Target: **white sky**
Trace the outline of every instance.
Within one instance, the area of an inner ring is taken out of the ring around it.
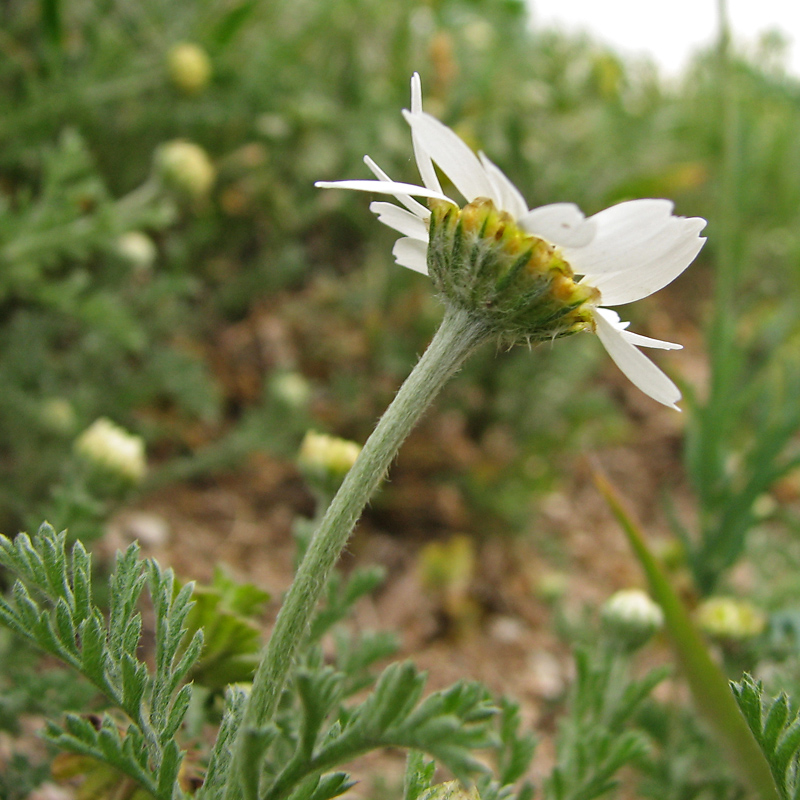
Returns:
[[[669,76],[676,74],[694,50],[714,40],[717,29],[717,0],[669,0],[665,2],[650,0],[530,0],[534,23],[538,26],[557,25],[568,30],[586,30],[624,54],[650,54]],[[778,28],[789,38],[789,67],[794,74],[800,75],[800,2],[796,0],[728,0],[728,13],[735,41],[752,45],[762,31]]]

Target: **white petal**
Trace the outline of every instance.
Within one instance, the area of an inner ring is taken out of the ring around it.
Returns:
[[[430,214],[429,210],[423,205],[407,195],[398,195],[395,197],[413,213],[422,219],[426,219]],[[380,181],[393,182],[386,173],[368,156],[364,156],[364,162]]]
[[[401,238],[396,241],[392,251],[397,263],[415,271],[426,275],[428,274],[427,263],[427,243],[423,243],[416,239],[406,238]]]
[[[617,271],[598,274],[588,270],[584,281],[600,289],[603,305],[617,305],[631,302],[647,297],[670,283],[682,273],[696,257],[706,240],[698,235],[706,223],[698,218],[683,218],[673,217],[646,242],[626,249],[619,259],[623,268]],[[576,271],[581,272],[565,251],[565,256]]]
[[[565,254],[567,247],[583,247],[591,242],[595,234],[595,225],[591,220],[587,220],[576,204],[566,203],[555,203],[529,211],[518,220],[519,225],[530,234],[540,237],[551,243],[565,248]],[[571,266],[575,268],[573,262],[568,259]],[[576,268],[577,273],[582,271]]]
[[[425,186],[441,193],[442,190],[430,156],[424,148],[419,138],[412,126],[412,143],[418,170]],[[415,72],[411,80],[411,114],[422,114],[422,97],[421,82],[419,74]]]
[[[499,207],[501,198],[496,197],[494,189],[478,159],[469,147],[449,128],[427,113],[414,114],[404,111],[404,116],[424,150],[442,170],[466,199],[471,201],[478,197],[486,197],[492,199]]]
[[[588,245],[581,246],[573,252],[571,248],[565,248],[565,256],[580,274],[597,274],[605,272],[615,272],[625,268],[625,264],[620,263],[620,257],[625,255],[619,242],[624,242],[624,247],[635,248],[648,242],[670,219],[673,205],[670,201],[659,199],[647,199],[624,202],[610,207],[590,217],[596,226],[596,234]]]
[[[683,349],[682,345],[652,338],[631,332],[626,330],[630,325],[630,321],[622,321],[618,313],[612,309],[600,308],[596,308],[596,315],[602,316],[604,320],[614,327],[617,331],[622,332],[623,339],[638,347],[648,347],[668,350]]]
[[[377,215],[380,222],[409,237],[427,243],[428,239],[428,230],[424,222],[415,215],[391,203],[383,202],[372,202],[369,207],[371,211]]]
[[[478,155],[488,178],[494,187],[496,195],[500,198],[500,208],[518,219],[528,212],[527,204],[521,193],[507,177],[482,151]]]
[[[676,343],[669,342],[648,337],[628,331],[622,331],[622,335],[625,340],[638,347],[648,347],[656,349],[673,350],[683,349],[683,345]]]
[[[660,369],[624,337],[625,332],[620,330],[603,316],[602,309],[597,309],[595,320],[597,333],[606,350],[617,365],[633,384],[646,394],[662,404],[678,410],[676,403],[682,397],[679,389]]]
[[[706,222],[699,218],[685,218],[672,216],[672,202],[665,200],[649,199],[625,202],[604,210],[590,218],[597,226],[596,236],[587,246],[580,248],[564,247],[564,256],[576,272],[587,276],[585,281],[601,290],[604,305],[612,305],[630,302],[653,293],[673,280],[691,263],[705,241],[699,234]]]
[[[442,194],[426,188],[404,183],[391,181],[351,180],[329,182],[319,181],[314,184],[317,188],[334,188],[388,194],[398,198],[403,195],[427,197],[442,200],[457,205],[454,201]],[[426,213],[430,216],[430,212]]]

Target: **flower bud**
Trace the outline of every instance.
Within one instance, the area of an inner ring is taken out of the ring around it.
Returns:
[[[434,785],[419,795],[419,800],[481,800],[476,787],[466,788],[458,780],[454,780]]]
[[[138,272],[146,272],[151,269],[157,257],[157,248],[150,237],[139,231],[130,231],[120,236],[116,243],[116,253],[127,265]]]
[[[336,490],[354,463],[361,449],[358,444],[344,439],[308,431],[305,436],[298,455],[298,465],[305,478],[315,487],[325,492]]]
[[[559,600],[565,595],[569,588],[569,581],[568,577],[565,573],[557,571],[549,571],[540,576],[537,581],[535,587],[536,594],[545,602],[553,603]]]
[[[617,591],[604,604],[601,610],[601,618],[608,633],[627,650],[633,651],[644,645],[651,637],[663,627],[664,617],[662,609],[643,591],[635,589]]]
[[[145,448],[143,439],[129,433],[106,418],[99,418],[77,438],[74,444],[75,452],[94,466],[134,484],[140,483],[146,472]]]
[[[208,194],[215,179],[215,169],[206,153],[199,145],[183,140],[175,140],[160,145],[155,154],[155,165],[156,173],[166,186],[192,199],[199,199]]]
[[[60,434],[68,434],[72,433],[76,423],[76,418],[75,411],[71,403],[67,399],[58,397],[52,397],[43,401],[39,409],[41,423],[45,428],[53,433]]]
[[[758,609],[749,602],[730,597],[717,596],[708,598],[699,605],[696,612],[696,617],[699,627],[708,635],[718,640],[725,641],[740,641],[755,637],[762,633],[766,626],[766,618],[762,611]]]
[[[269,388],[272,395],[287,407],[294,409],[303,409],[308,405],[311,395],[311,386],[305,377],[297,372],[283,372],[275,377],[271,382]]]
[[[479,197],[460,209],[441,200],[429,200],[431,211],[428,254],[428,268],[435,285],[448,302],[482,318],[491,330],[501,334],[512,342],[523,341],[531,342],[546,341],[593,328],[593,303],[599,302],[599,292],[590,286],[577,283],[572,269],[555,246],[520,229],[509,213],[497,210],[490,199]]]
[[[181,91],[187,94],[196,94],[205,89],[209,82],[212,70],[211,63],[205,51],[197,45],[192,43],[180,43],[171,48],[167,57],[167,65],[170,78],[175,86]]]

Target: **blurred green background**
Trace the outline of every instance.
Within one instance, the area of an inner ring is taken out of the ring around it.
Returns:
[[[680,80],[663,81],[652,63],[627,61],[589,39],[534,28],[520,0],[312,1],[7,0],[0,12],[0,488],[0,529],[34,528],[43,517],[88,537],[97,535],[122,494],[98,489],[82,471],[72,443],[97,417],[105,416],[146,440],[151,471],[140,491],[233,468],[254,451],[290,462],[308,426],[362,441],[435,328],[442,312],[425,278],[392,265],[392,234],[374,221],[364,197],[313,189],[314,180],[366,177],[365,152],[398,180],[416,181],[408,131],[399,110],[408,104],[410,73],[422,75],[426,108],[500,165],[534,206],[551,202],[576,201],[588,215],[623,199],[652,196],[672,198],[679,214],[707,217],[709,242],[695,264],[668,291],[625,310],[640,332],[685,342],[688,352],[661,362],[687,392],[686,413],[677,420],[627,387],[591,335],[508,354],[482,350],[445,393],[427,430],[450,431],[450,440],[413,438],[399,466],[417,474],[418,493],[390,486],[373,512],[413,507],[396,518],[426,531],[440,524],[427,513],[424,486],[447,475],[467,499],[471,533],[526,533],[539,495],[552,489],[586,449],[631,441],[644,419],[660,420],[675,453],[666,487],[688,482],[699,507],[692,519],[672,518],[703,594],[740,557],[749,531],[764,517],[753,505],[782,481],[781,526],[792,531],[798,421],[797,304],[800,294],[800,82],[782,69],[780,36],[767,37],[746,57],[732,49],[723,30],[717,47],[698,55]],[[178,177],[166,167],[165,147],[179,139],[200,146]]]
[[[420,568],[415,594],[438,596],[440,630],[455,636],[503,614],[530,622],[536,648],[570,629],[555,600],[580,583],[617,584],[625,556],[597,544],[597,505],[584,455],[599,452],[629,482],[619,488],[659,531],[676,535],[663,549],[675,586],[693,606],[711,596],[709,631],[732,678],[756,667],[773,688],[800,688],[800,317],[800,79],[786,72],[781,36],[766,36],[744,54],[725,30],[678,78],[664,79],[652,63],[627,60],[589,38],[535,27],[522,0],[6,0],[0,4],[0,531],[35,530],[44,519],[87,540],[100,539],[120,506],[195,496],[219,483],[240,488],[264,518],[277,494],[293,513],[282,533],[315,506],[295,466],[297,448],[309,428],[363,442],[434,331],[443,312],[426,278],[395,266],[390,252],[396,235],[376,222],[363,195],[314,189],[313,181],[371,177],[361,158],[368,153],[395,179],[418,182],[404,118],[412,72],[421,73],[426,108],[502,167],[532,206],[568,200],[591,214],[623,199],[669,197],[680,215],[706,217],[708,242],[695,263],[669,288],[621,312],[640,333],[683,343],[684,352],[655,358],[684,389],[683,415],[661,407],[629,385],[591,335],[500,353],[488,346],[471,358],[404,446],[389,482],[366,511],[371,526],[417,548],[398,570]],[[667,724],[667,713],[648,722],[665,756],[653,771],[648,798],[741,797],[716,787],[718,765],[692,724]],[[147,476],[136,467],[112,479],[88,461],[85,431],[100,418],[135,455],[139,437],[147,445]],[[11,679],[31,670],[12,644],[0,642],[0,660]],[[520,552],[571,572],[528,576]],[[227,579],[218,574],[203,606],[218,616]],[[27,697],[9,692],[0,709],[14,726]],[[271,494],[258,494],[264,463],[270,466]],[[583,558],[563,557],[572,533]],[[705,783],[684,766],[691,750]],[[718,594],[745,595],[743,608]],[[502,539],[502,557],[483,545]],[[218,559],[228,557],[221,530]]]

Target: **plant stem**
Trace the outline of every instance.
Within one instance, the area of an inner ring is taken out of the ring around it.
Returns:
[[[238,786],[244,762],[244,740],[248,733],[265,725],[274,715],[287,678],[327,580],[366,504],[383,479],[401,444],[437,394],[466,358],[490,334],[483,323],[465,311],[448,309],[442,323],[426,351],[402,386],[366,443],[324,516],[299,567],[279,613],[273,631],[260,660],[234,748],[234,758],[225,796],[230,800],[239,796]],[[253,763],[247,769],[258,769]]]

